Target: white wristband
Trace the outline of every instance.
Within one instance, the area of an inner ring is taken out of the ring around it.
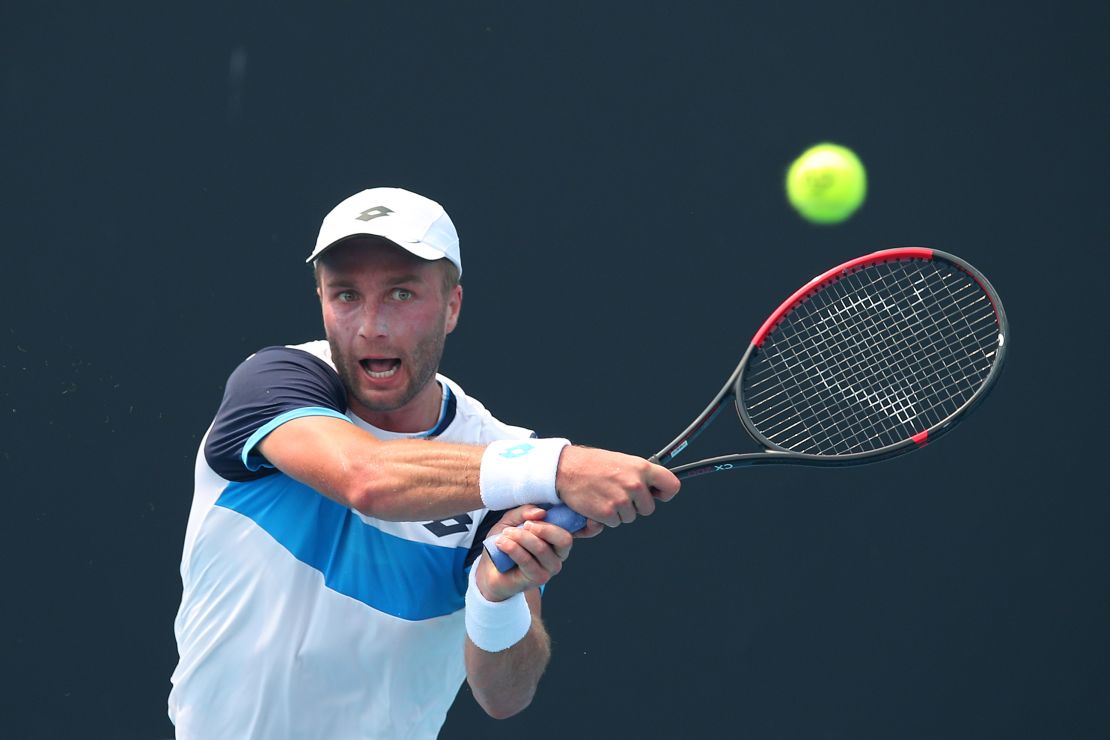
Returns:
[[[503,510],[526,504],[556,504],[560,502],[555,484],[559,460],[563,448],[569,445],[569,440],[560,438],[497,440],[487,447],[482,457],[479,482],[481,499],[489,510]]]
[[[465,598],[465,619],[466,631],[474,645],[487,652],[499,652],[517,644],[531,629],[531,613],[527,602],[523,593],[518,593],[503,602],[491,602],[484,597],[476,583],[475,574],[480,562],[475,562],[470,571],[468,587]]]

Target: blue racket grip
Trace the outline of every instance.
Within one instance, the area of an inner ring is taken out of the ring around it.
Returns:
[[[542,506],[548,510],[544,521],[554,524],[572,533],[581,529],[586,525],[587,519],[563,504],[558,504],[549,508]],[[496,546],[495,542],[500,535],[494,535],[484,539],[483,544],[496,568],[503,573],[512,569],[517,564]]]

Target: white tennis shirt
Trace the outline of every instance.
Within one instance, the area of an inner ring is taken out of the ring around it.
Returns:
[[[503,424],[448,378],[437,376],[445,397],[436,427],[420,434],[396,434],[374,428],[347,410],[345,392],[332,363],[326,341],[297,346],[265,348],[242,363],[229,378],[221,406],[199,449],[195,471],[195,489],[181,561],[183,595],[175,626],[180,659],[173,676],[168,710],[179,740],[314,738],[341,740],[360,738],[435,738],[464,679],[464,608],[467,569],[480,550],[482,536],[500,515],[481,509],[436,522],[385,522],[347,508],[269,466],[255,449],[265,435],[290,419],[317,414],[346,419],[384,439],[419,437],[474,444],[531,436],[530,430]]]

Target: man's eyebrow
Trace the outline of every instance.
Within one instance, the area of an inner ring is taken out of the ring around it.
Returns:
[[[329,274],[323,278],[322,284],[330,288],[341,287],[353,287],[355,282],[354,278],[350,276],[342,274]],[[388,277],[389,284],[421,283],[425,280],[422,276],[416,273],[407,273]]]

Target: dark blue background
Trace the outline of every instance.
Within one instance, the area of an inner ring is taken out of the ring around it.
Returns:
[[[466,303],[443,368],[503,419],[593,445],[649,455],[672,438],[716,391],[767,312],[811,275],[861,253],[898,245],[933,246],[965,257],[991,277],[1011,315],[1013,350],[999,387],[968,424],[923,452],[875,467],[837,471],[759,470],[696,480],[656,516],[582,544],[544,601],[556,653],[532,708],[506,723],[485,719],[463,688],[444,737],[703,736],[725,732],[768,738],[1093,737],[1109,733],[1108,515],[1101,461],[1106,439],[1104,275],[1107,265],[1108,18],[1105,3],[707,3],[249,3],[113,6],[49,1],[0,5],[3,289],[0,293],[0,479],[4,495],[5,608],[0,638],[9,688],[0,697],[0,734],[10,737],[166,737],[165,698],[176,656],[171,630],[195,449],[236,362],[265,344],[303,342],[322,333],[309,271],[302,265],[322,216],[336,201],[368,185],[404,185],[444,202],[463,236]],[[811,227],[789,211],[780,187],[789,160],[821,139],[853,146],[869,168],[871,193],[861,213],[838,228]],[[739,427],[718,423],[700,450],[723,453],[743,444]]]

